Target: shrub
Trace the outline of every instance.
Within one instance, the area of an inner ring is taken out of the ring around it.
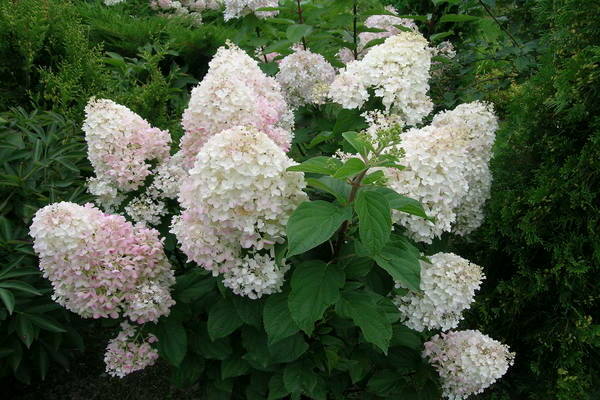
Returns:
[[[502,337],[522,355],[517,358],[515,368],[503,384],[510,398],[557,399],[596,398],[600,372],[598,360],[600,341],[600,293],[597,278],[600,268],[600,136],[599,91],[600,31],[598,27],[600,11],[597,1],[541,1],[535,11],[537,22],[546,28],[545,41],[549,51],[539,58],[540,70],[525,84],[516,90],[510,102],[507,120],[500,133],[496,159],[491,163],[495,179],[487,214],[487,221],[469,245],[474,258],[487,267],[489,280],[471,320]]]

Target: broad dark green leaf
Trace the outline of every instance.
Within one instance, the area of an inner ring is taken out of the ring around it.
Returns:
[[[360,190],[354,204],[354,208],[358,214],[359,222],[359,236],[362,244],[367,250],[373,254],[377,254],[386,244],[389,240],[392,225],[390,205],[384,195],[374,191],[366,191]]]
[[[357,158],[350,158],[336,171],[333,177],[339,179],[343,179],[355,176],[367,169],[367,167],[363,161]]]
[[[319,156],[308,159],[300,164],[287,168],[287,171],[297,171],[321,174],[326,175],[332,175],[342,166],[342,162],[340,160],[329,157]]]
[[[342,135],[347,142],[360,154],[366,157],[370,152],[374,152],[374,149],[370,143],[362,137],[359,133],[353,131],[349,131],[342,134]]]
[[[390,208],[403,212],[427,219],[431,219],[426,214],[421,203],[416,200],[410,198],[399,194],[390,188],[379,186],[369,186],[361,189],[365,191],[374,191],[383,195],[388,201]]]
[[[6,289],[0,289],[0,298],[4,304],[10,314],[12,314],[14,310],[15,300],[15,298],[12,292]]]
[[[234,358],[221,361],[221,379],[225,379],[230,378],[241,376],[247,374],[250,369],[248,362],[238,357],[234,357]]]
[[[320,190],[327,192],[335,196],[338,201],[342,204],[346,204],[348,200],[352,187],[345,181],[328,176],[323,176],[318,178],[305,178],[308,185]]]
[[[187,352],[187,336],[186,331],[181,323],[167,318],[159,324],[156,330],[156,335],[158,339],[157,346],[160,354],[171,364],[176,367],[181,364]]]
[[[268,296],[263,311],[264,328],[268,336],[269,344],[271,344],[288,337],[299,331],[299,328],[293,320],[288,307],[288,294],[280,293]]]
[[[19,337],[24,344],[29,349],[34,340],[35,332],[33,325],[30,320],[30,319],[23,315],[18,315],[16,319],[16,330]]]
[[[400,282],[406,287],[415,291],[420,291],[420,262],[418,258],[418,251],[408,241],[394,238],[383,248],[379,254],[373,257],[377,264],[391,275],[394,280]]]
[[[298,332],[295,334],[279,341],[269,346],[269,352],[271,356],[271,361],[274,363],[286,363],[291,362],[297,359],[308,350],[309,346],[304,339],[302,334]]]
[[[27,314],[27,316],[31,321],[32,323],[45,330],[52,332],[59,333],[63,333],[67,331],[60,323],[50,316],[38,314]]]
[[[440,23],[445,22],[470,22],[475,21],[481,19],[480,17],[462,14],[446,14],[441,17],[439,21]]]
[[[12,281],[8,280],[6,281],[0,281],[0,288],[9,289],[13,289],[27,293],[35,295],[41,295],[42,293],[34,287],[26,282],[20,281]]]
[[[289,219],[287,227],[288,247],[288,257],[303,253],[315,247],[329,239],[337,230],[344,221],[352,218],[352,210],[347,207],[340,207],[328,202],[319,200],[315,201],[302,203],[293,213]]]
[[[288,301],[289,308],[292,318],[303,331],[310,335],[314,327],[314,323],[322,317],[326,309],[337,301],[339,297],[339,290],[344,284],[345,279],[344,272],[335,265],[330,264],[326,264],[320,261],[309,261],[301,264],[296,267],[292,276],[291,285],[292,289]]]
[[[384,312],[379,308],[377,303],[379,298],[376,294],[367,292],[351,291],[344,291],[336,307],[336,311],[340,316],[351,319],[361,330],[366,340],[374,344],[387,354],[388,349],[392,335],[392,327]]]
[[[209,335],[212,341],[227,336],[244,324],[239,316],[235,307],[232,301],[228,299],[221,299],[209,309],[207,327]]]

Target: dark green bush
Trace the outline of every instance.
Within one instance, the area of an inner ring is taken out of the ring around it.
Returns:
[[[21,109],[14,109],[0,115],[0,224],[0,361],[0,377],[13,373],[20,381],[28,383],[32,379],[44,379],[53,361],[68,369],[71,350],[83,350],[83,341],[75,328],[79,319],[52,301],[50,297],[51,289],[46,279],[43,279],[37,267],[38,260],[33,251],[28,229],[32,216],[38,208],[48,203],[63,200],[84,202],[88,200],[83,187],[83,176],[90,168],[85,157],[85,146],[77,126],[56,113],[44,112],[27,112]]]
[[[540,58],[541,67],[535,76],[515,91],[509,104],[507,119],[501,132],[496,157],[492,165],[495,179],[486,223],[471,239],[472,259],[486,266],[487,284],[478,298],[471,316],[472,322],[506,341],[518,353],[515,366],[497,392],[513,398],[550,399],[597,399],[600,373],[600,287],[598,283],[600,266],[600,4],[593,0],[545,0],[537,3],[536,21],[548,30],[545,39],[549,51]]]

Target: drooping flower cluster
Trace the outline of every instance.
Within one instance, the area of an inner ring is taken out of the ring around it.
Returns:
[[[296,47],[293,53],[282,59],[279,64],[279,71],[276,76],[276,79],[285,93],[286,99],[291,106],[298,107],[307,104],[322,104],[326,101],[329,86],[335,77],[335,70],[322,55]]]
[[[475,291],[479,288],[484,277],[482,268],[452,253],[438,253],[428,257],[432,263],[421,261],[420,284],[421,292],[409,292],[402,296],[395,296],[394,301],[404,319],[404,324],[410,328],[420,331],[431,329],[437,329],[446,330],[456,328],[462,317],[462,312],[469,308],[474,299]],[[400,283],[396,283],[397,287],[403,287]]]
[[[227,47],[221,47],[209,64],[209,70],[200,84],[193,89],[188,107],[183,113],[182,124],[185,131],[181,144],[185,167],[192,168],[196,155],[204,143],[212,136],[235,126],[249,126],[254,127],[265,133],[283,149],[287,151],[291,145],[293,120],[293,115],[287,105],[278,83],[272,78],[265,75],[260,69],[257,62],[236,46],[230,43]]]
[[[428,215],[434,218],[433,221],[398,212],[393,214],[395,221],[404,226],[415,240],[430,243],[432,239],[452,230],[461,234],[468,233],[480,225],[483,218],[483,206],[489,195],[491,177],[488,166],[497,123],[496,119],[490,106],[479,101],[458,106],[455,110],[441,113],[435,117],[431,125],[420,129],[411,129],[401,135],[401,147],[405,154],[399,162],[407,168],[403,170],[387,169],[388,185],[399,193],[420,201]]]
[[[106,371],[109,375],[121,378],[131,373],[145,368],[154,364],[159,357],[158,353],[150,344],[157,342],[157,338],[150,333],[146,338],[140,337],[136,331],[135,327],[124,321],[121,325],[121,330],[116,337],[109,341],[105,354],[104,360],[106,367]]]
[[[238,18],[253,13],[259,18],[265,18],[277,16],[278,11],[256,11],[261,8],[278,7],[278,0],[224,0],[223,2],[225,6],[224,16],[224,20],[227,21],[231,19]]]
[[[404,30],[397,27],[400,26],[413,31],[418,32],[418,28],[414,22],[410,19],[398,17],[397,12],[393,7],[389,6],[385,9],[392,14],[380,15],[372,15],[367,18],[364,23],[365,27],[369,28],[383,30],[380,32],[362,32],[358,34],[357,52],[356,57],[352,50],[348,48],[342,48],[338,53],[338,58],[346,64],[354,60],[360,60],[368,53],[371,47],[366,47],[372,40],[387,38],[398,34]]]
[[[507,346],[475,330],[467,330],[463,331],[453,331],[434,336],[430,341],[426,342],[423,356],[428,358],[439,374],[442,382],[443,397],[452,400],[463,400],[473,394],[480,393],[504,375],[513,363],[515,354],[511,352]]]
[[[362,60],[349,63],[340,73],[331,86],[329,94],[333,101],[340,104],[345,108],[361,107],[368,97],[368,89],[373,87],[375,96],[381,97],[383,104],[389,112],[400,114],[408,125],[413,125],[418,123],[431,112],[433,105],[427,94],[429,87],[428,80],[430,76],[431,54],[427,41],[420,33],[403,31],[387,39],[382,44],[372,47]]]
[[[82,206],[66,201],[45,206],[36,213],[29,232],[34,239],[34,249],[40,258],[40,268],[46,278],[50,280],[54,290],[53,298],[56,302],[85,318],[118,318],[121,314],[138,323],[157,320],[161,315],[167,315],[174,302],[170,295],[169,289],[174,283],[173,271],[164,253],[158,231],[127,222],[122,216],[105,214],[90,204]]]
[[[470,188],[456,210],[457,218],[453,231],[461,235],[466,235],[480,226],[483,221],[483,206],[490,195],[491,181],[491,174],[488,166],[492,156],[492,149],[495,139],[495,132],[498,128],[497,118],[490,104],[477,101],[457,106],[454,110],[440,113],[435,116],[431,126],[438,127],[450,126],[457,131],[467,140],[465,149],[468,160],[465,177]]]
[[[269,291],[254,280],[245,282],[232,278],[244,273],[233,269],[248,270],[251,275],[272,283],[268,287],[279,287],[279,279],[273,279],[273,263],[262,258],[253,263],[243,259],[244,253],[269,249],[275,243],[284,240],[287,219],[300,202],[305,201],[303,174],[285,171],[294,162],[265,134],[252,127],[236,127],[212,136],[203,146],[197,156],[194,168],[189,171],[190,175],[184,182],[179,198],[183,211],[182,215],[174,219],[172,229],[188,258],[214,274],[226,274],[226,284],[240,287],[240,292],[251,293],[244,288],[247,284],[256,297]]]
[[[88,145],[88,157],[94,169],[96,176],[93,181],[93,185],[104,187],[106,193],[109,189],[128,191],[137,189],[151,172],[151,164],[148,162],[154,160],[161,161],[168,158],[171,138],[168,132],[153,127],[146,121],[126,107],[106,99],[91,99],[85,109],[86,117],[82,128]]]

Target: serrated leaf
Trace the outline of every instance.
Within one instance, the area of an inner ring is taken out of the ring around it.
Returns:
[[[365,163],[361,160],[357,158],[350,158],[334,173],[333,177],[339,179],[343,179],[357,175],[367,169]]]
[[[321,319],[326,309],[337,301],[339,297],[339,289],[344,286],[345,277],[344,272],[335,265],[331,264],[326,264],[320,261],[309,261],[301,264],[296,267],[292,276],[291,285],[291,290],[288,302],[290,313],[292,318],[301,329],[309,335],[312,333],[315,322]]]
[[[183,325],[179,322],[170,320],[168,317],[160,323],[156,330],[156,335],[158,339],[157,346],[161,355],[171,364],[174,366],[179,366],[182,362],[187,352],[187,335]]]
[[[365,191],[375,191],[383,195],[388,201],[390,208],[413,215],[430,220],[430,219],[425,212],[421,203],[416,200],[399,194],[390,188],[379,186],[371,186],[361,189]]]
[[[420,291],[420,262],[418,258],[418,253],[406,240],[394,239],[384,247],[379,254],[373,257],[377,264],[379,266],[388,272],[394,280],[400,282],[406,287],[415,291]]]
[[[340,207],[328,202],[318,200],[310,202],[304,202],[293,212],[288,221],[287,227],[288,249],[288,257],[303,253],[319,245],[329,239],[337,230],[344,221],[352,218],[352,210],[348,207]]]
[[[370,143],[362,138],[357,132],[352,131],[348,131],[343,133],[342,135],[347,142],[360,154],[366,157],[370,152],[374,152],[374,149]]]
[[[379,347],[386,355],[392,335],[392,326],[386,316],[378,306],[377,303],[379,297],[375,294],[367,292],[344,291],[336,307],[336,312],[343,317],[352,319],[355,325],[359,327],[363,334],[366,340],[372,343]]]
[[[208,315],[207,328],[209,335],[212,341],[227,336],[244,324],[241,318],[240,318],[232,301],[228,299],[221,299],[210,308]]]
[[[358,215],[359,221],[359,236],[362,244],[370,253],[375,254],[379,252],[386,244],[389,240],[392,225],[390,205],[385,197],[380,193],[373,191],[364,191],[360,190],[354,203],[354,208]]]
[[[287,171],[296,171],[314,173],[326,175],[332,175],[342,166],[342,162],[339,160],[331,157],[317,156],[319,157],[314,157],[305,161],[300,164],[287,168]]]
[[[268,296],[263,311],[263,315],[264,327],[268,337],[269,345],[288,337],[299,331],[299,328],[292,318],[288,306],[288,294],[280,293]]]
[[[341,205],[347,203],[352,187],[348,183],[338,179],[328,176],[323,176],[319,178],[306,178],[307,185],[311,186],[318,189],[329,193],[336,197],[336,198]]]
[[[292,43],[296,43],[300,41],[304,37],[308,36],[312,32],[313,28],[312,26],[304,24],[295,24],[289,26],[286,31],[286,36]]]

